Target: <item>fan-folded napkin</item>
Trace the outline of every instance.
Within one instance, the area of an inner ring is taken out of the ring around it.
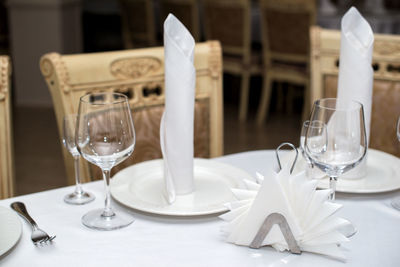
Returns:
[[[341,38],[339,66],[339,72],[337,98],[347,100],[355,100],[363,104],[364,108],[364,114],[367,138],[369,140],[372,101],[373,83],[373,70],[371,65],[373,49],[374,37],[371,27],[358,11],[355,7],[351,7],[343,17],[341,23]],[[357,178],[366,175],[366,157],[360,165],[342,176],[345,178]]]
[[[280,213],[285,217],[296,241],[301,250],[330,256],[342,260],[346,259],[342,249],[337,245],[348,240],[341,231],[350,225],[348,221],[337,216],[336,212],[341,208],[340,204],[327,201],[331,190],[317,190],[317,180],[310,180],[302,173],[295,175],[290,175],[290,166],[288,163],[280,172],[271,171],[264,177],[257,173],[257,182],[245,180],[247,189],[232,189],[237,200],[226,205],[230,211],[219,217],[228,222],[221,230],[227,235],[227,241],[238,245],[249,246],[252,242],[264,221],[271,213]],[[273,226],[262,243],[263,246],[272,246],[279,251],[288,250],[288,246],[278,226]]]
[[[160,131],[160,143],[164,161],[164,176],[166,188],[166,195],[168,203],[173,203],[177,195],[190,194],[193,190],[193,135],[194,113],[194,104],[196,73],[193,63],[195,42],[192,36],[182,23],[170,13],[164,23],[165,91],[165,109],[161,120]]]

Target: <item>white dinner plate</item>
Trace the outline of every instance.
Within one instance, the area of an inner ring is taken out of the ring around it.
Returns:
[[[22,227],[20,219],[17,214],[13,211],[9,209],[0,206],[0,256],[4,255],[16,245],[22,233]]]
[[[338,192],[353,193],[375,193],[386,192],[400,189],[400,159],[390,154],[374,149],[368,149],[367,164],[367,172],[366,176],[358,179],[338,178],[336,190]],[[293,172],[293,173],[297,173],[305,169],[306,163],[299,151],[298,161]],[[325,177],[320,179],[318,185],[319,188],[329,188],[329,177]],[[283,161],[292,160],[292,156],[294,152],[290,152],[290,155],[286,155],[283,157]]]
[[[112,178],[111,185],[111,193],[114,199],[126,206],[138,210],[150,213],[162,215],[183,216],[194,216],[221,213],[228,209],[223,205],[235,199],[230,188],[244,188],[243,179],[255,180],[249,174],[238,168],[212,160],[195,158],[194,161],[194,183],[195,189],[193,193],[185,196],[177,196],[176,200],[173,204],[169,205],[166,200],[164,194],[164,179],[163,177],[164,167],[162,159],[153,160],[133,165],[120,171]]]

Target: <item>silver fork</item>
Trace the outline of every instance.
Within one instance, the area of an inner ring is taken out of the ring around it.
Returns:
[[[57,236],[50,236],[44,231],[40,229],[36,223],[29,214],[23,202],[14,202],[10,205],[13,210],[14,210],[21,216],[31,225],[32,229],[31,239],[35,245],[41,244],[45,244],[50,242]]]

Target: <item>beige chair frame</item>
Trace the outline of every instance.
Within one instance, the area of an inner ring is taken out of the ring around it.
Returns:
[[[165,99],[164,92],[164,47],[155,47],[140,49],[100,53],[69,55],[61,55],[57,53],[50,53],[43,56],[40,61],[41,70],[51,92],[59,130],[61,136],[63,118],[65,114],[77,113],[80,97],[90,92],[103,91],[115,91],[125,93],[131,96],[129,102],[132,109],[136,109],[163,104]],[[220,42],[210,41],[196,44],[194,62],[196,70],[196,100],[209,99],[210,133],[209,145],[211,157],[221,156],[223,152],[223,115],[222,82],[222,61]],[[64,147],[63,152],[69,185],[74,183],[73,160]],[[153,97],[144,97],[144,87],[151,87],[155,85],[162,87],[161,94]],[[82,181],[90,181],[91,174],[87,162],[81,161]]]
[[[323,29],[317,26],[313,26],[310,30],[311,42],[311,92],[309,102],[311,104],[316,100],[324,97],[325,92],[324,83],[325,76],[338,76],[339,69],[340,41],[340,31]],[[374,70],[374,82],[381,81],[388,81],[396,83],[400,88],[400,36],[392,35],[375,34],[374,48],[372,61],[372,66]],[[395,132],[395,122],[392,122],[387,130]],[[395,136],[392,141],[394,148],[398,143]],[[397,157],[400,155],[400,148],[398,151]],[[394,114],[394,116],[399,116],[400,114]],[[374,107],[372,111],[374,112]]]
[[[325,75],[338,75],[339,56],[340,54],[340,31],[324,29],[318,26],[314,26],[310,28],[311,44],[311,83],[310,108],[314,101],[323,97],[323,79]],[[375,34],[373,57],[374,80],[384,80],[400,82],[399,66],[400,64],[400,36],[380,34]]]
[[[12,115],[11,112],[11,63],[8,56],[0,56],[0,198],[6,198],[13,197],[15,193],[14,164],[13,157],[14,153],[13,148]]]

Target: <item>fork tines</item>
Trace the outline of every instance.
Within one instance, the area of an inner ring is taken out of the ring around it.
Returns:
[[[56,237],[55,235],[53,236],[49,236],[44,238],[40,240],[36,240],[38,241],[34,242],[34,245],[38,246],[39,245],[46,245],[53,242],[53,241]]]

